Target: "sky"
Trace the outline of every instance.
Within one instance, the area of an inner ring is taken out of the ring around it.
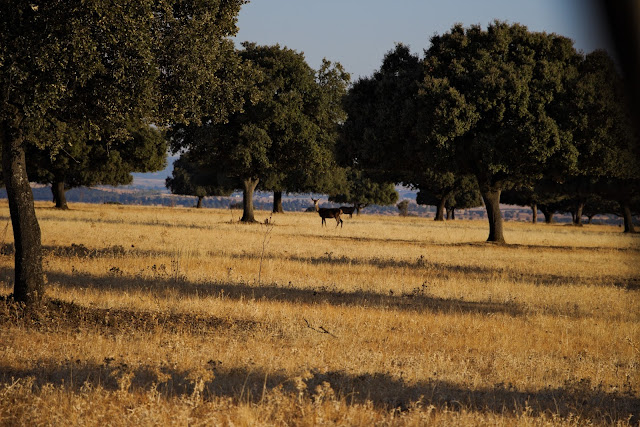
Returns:
[[[414,53],[420,53],[429,46],[429,40],[432,35],[445,33],[456,23],[461,23],[465,26],[479,24],[484,28],[495,19],[525,25],[531,30],[563,35],[574,40],[576,48],[586,53],[598,48],[609,48],[610,42],[598,24],[599,16],[597,8],[591,6],[591,0],[372,0],[253,0],[243,6],[238,18],[239,31],[236,37],[236,42],[247,41],[270,45],[277,43],[305,54],[306,61],[314,68],[318,70],[323,58],[341,63],[353,78],[369,76],[380,67],[384,54],[393,49],[396,43],[408,45]]]

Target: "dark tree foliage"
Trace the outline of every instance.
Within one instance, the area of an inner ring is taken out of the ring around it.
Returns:
[[[241,99],[242,75],[230,36],[236,32],[236,18],[243,0],[205,0],[194,2],[175,0],[124,0],[116,2],[101,0],[62,0],[40,1],[5,0],[0,15],[0,138],[4,179],[7,190],[16,248],[14,299],[36,306],[44,294],[40,232],[27,175],[25,152],[30,145],[49,150],[51,156],[56,156],[68,144],[101,139],[106,133],[115,140],[130,140],[122,137],[131,122],[142,120],[162,126],[174,122],[185,122],[206,116],[213,121],[224,120],[228,113],[238,108]]]
[[[575,73],[575,65],[579,58],[570,39],[552,34],[530,32],[523,25],[494,22],[484,31],[478,25],[467,28],[456,26],[448,33],[431,38],[432,45],[425,53],[426,76],[421,87],[421,96],[426,98],[425,122],[434,126],[426,128],[425,136],[430,144],[443,147],[452,154],[459,169],[475,175],[487,210],[490,228],[489,241],[504,242],[501,213],[499,207],[501,192],[511,186],[535,181],[543,172],[542,166],[561,148],[569,137],[560,129],[553,116],[556,100],[563,97],[568,83]]]
[[[436,206],[436,214],[433,220],[440,221],[444,220],[445,209],[449,220],[454,218],[451,218],[455,209],[466,209],[474,207],[482,206],[482,200],[475,177],[469,175],[457,176],[447,172],[434,175],[432,180],[426,181],[415,186],[419,190],[416,198],[416,202],[421,205],[431,205]]]
[[[546,223],[551,223],[553,218],[554,213],[559,211],[560,207],[565,205],[569,196],[565,194],[562,186],[553,180],[548,178],[544,178],[533,184],[522,185],[503,191],[501,195],[501,202],[507,204],[523,206],[529,206],[532,210],[532,222],[537,223],[538,218],[537,214],[539,210],[544,214]]]
[[[366,168],[383,168],[394,173],[396,178],[406,183],[412,183],[412,171],[430,169],[475,176],[486,207],[490,226],[489,241],[504,242],[501,213],[499,207],[501,191],[512,186],[534,181],[543,174],[543,166],[563,145],[569,136],[560,129],[552,115],[567,89],[567,84],[574,75],[579,57],[569,39],[553,34],[531,32],[523,25],[494,22],[484,31],[478,25],[467,28],[457,25],[445,34],[434,36],[421,61],[401,45],[386,56],[380,69],[370,78],[357,82],[346,105],[349,117],[345,125],[345,137],[358,163]]]
[[[559,125],[573,137],[555,156],[552,163],[553,167],[549,175],[560,175],[555,179],[561,184],[564,191],[574,202],[575,223],[580,226],[582,219],[582,211],[591,195],[609,193],[609,198],[613,198],[624,205],[624,199],[632,198],[631,188],[631,183],[622,181],[637,179],[640,175],[635,152],[637,148],[637,136],[632,125],[626,100],[625,87],[613,61],[605,51],[598,50],[586,55],[579,64],[577,77],[571,83],[568,97],[561,103],[557,116]],[[608,180],[614,180],[620,185],[615,187],[607,185]]]
[[[236,181],[235,186],[243,189],[243,222],[255,222],[252,199],[254,191],[260,182],[262,189],[274,191],[305,191],[323,186],[323,182],[331,182],[336,174],[333,158],[337,122],[344,117],[339,105],[341,93],[345,90],[348,77],[339,64],[333,65],[326,60],[317,74],[306,62],[302,54],[279,46],[262,46],[246,42],[240,54],[244,61],[254,67],[253,85],[257,92],[246,98],[242,111],[230,115],[228,121],[222,124],[204,122],[200,125],[177,128],[173,134],[173,149],[187,148],[206,163],[215,164],[222,174]]]
[[[215,196],[228,196],[233,192],[233,188],[225,187],[225,180],[219,176],[218,171],[200,166],[198,159],[192,159],[189,153],[184,153],[174,162],[172,175],[166,178],[166,186],[173,194],[197,196],[197,208],[201,208],[204,197]]]
[[[33,146],[27,147],[27,171],[31,182],[51,185],[56,208],[68,209],[65,194],[66,190],[82,186],[109,185],[123,185],[132,183],[131,172],[151,172],[163,169],[166,165],[167,143],[161,131],[143,123],[133,123],[117,136],[121,139],[111,138],[107,135],[97,141],[77,141],[53,151],[50,147],[40,148]]]
[[[356,210],[356,214],[359,215],[360,211],[370,205],[392,205],[396,203],[398,199],[398,193],[393,183],[387,182],[380,182],[367,177],[364,173],[356,169],[348,169],[347,171],[345,188],[343,192],[337,193],[330,193],[329,201],[342,204],[350,204],[354,206]]]
[[[401,216],[408,216],[409,200],[404,200],[400,201],[396,206],[398,209],[400,217]]]

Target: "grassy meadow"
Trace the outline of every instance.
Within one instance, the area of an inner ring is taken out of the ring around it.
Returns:
[[[317,213],[274,214],[269,224],[239,224],[240,211],[74,204],[69,211],[56,211],[47,203],[36,203],[42,233],[48,302],[39,314],[25,315],[6,299],[13,289],[12,233],[6,200],[0,206],[0,424],[5,425],[418,425],[638,425],[640,421],[640,235],[624,235],[618,227],[504,223],[508,245],[485,244],[489,225],[484,221],[435,222],[424,218],[363,215],[345,219],[344,228],[322,227]],[[271,214],[257,211],[261,221]]]

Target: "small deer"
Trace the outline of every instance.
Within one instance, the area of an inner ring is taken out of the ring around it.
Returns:
[[[356,206],[341,206],[340,208],[343,214],[347,215],[348,214],[351,219],[352,217],[352,215],[356,208],[354,207]]]
[[[335,218],[337,223],[336,226],[340,225],[342,229],[343,221],[340,217],[343,211],[339,208],[320,208],[318,203],[319,199],[315,199],[311,199],[314,203],[315,209],[318,213],[322,219],[322,226],[326,225],[326,218]]]

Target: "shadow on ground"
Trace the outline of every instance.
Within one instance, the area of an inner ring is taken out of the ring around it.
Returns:
[[[355,375],[342,371],[311,371],[294,378],[278,372],[266,372],[260,369],[238,368],[228,369],[220,361],[210,360],[202,369],[199,377],[190,372],[179,370],[166,365],[152,366],[148,365],[132,366],[107,357],[102,364],[79,360],[59,362],[52,360],[39,361],[34,368],[21,370],[0,365],[0,386],[12,387],[17,380],[29,381],[35,394],[43,386],[51,385],[75,392],[100,387],[110,391],[118,390],[143,392],[156,391],[166,398],[194,396],[195,384],[199,379],[204,382],[200,398],[227,397],[236,402],[259,404],[273,394],[282,393],[291,397],[292,402],[301,397],[308,402],[342,399],[347,404],[371,402],[378,409],[405,411],[420,406],[434,405],[438,409],[489,412],[516,416],[525,412],[531,416],[549,416],[572,417],[599,423],[615,423],[619,421],[630,421],[632,425],[640,421],[640,399],[634,390],[607,391],[587,380],[569,380],[561,387],[530,391],[519,390],[515,387],[499,384],[486,388],[472,388],[436,379],[411,383],[385,373]]]
[[[48,283],[55,283],[59,288],[80,289],[90,288],[108,291],[143,291],[155,296],[163,294],[208,297],[221,297],[234,300],[245,300],[250,299],[300,304],[329,304],[337,306],[358,306],[413,311],[424,311],[448,313],[504,314],[514,316],[523,314],[522,308],[514,302],[466,301],[462,299],[442,298],[428,295],[428,286],[422,286],[402,294],[397,294],[390,291],[387,295],[364,290],[344,291],[323,286],[313,289],[296,288],[292,285],[236,283],[210,282],[199,283],[190,281],[180,276],[168,277],[164,274],[159,277],[125,277],[114,268],[110,275],[98,276],[75,273],[61,273],[47,272]],[[13,269],[0,267],[0,279],[10,283],[13,274]]]
[[[326,253],[322,256],[306,256],[277,254],[242,253],[229,255],[239,261],[267,259],[273,261],[287,261],[329,266],[352,265],[356,266],[363,265],[382,269],[387,268],[398,268],[413,270],[420,270],[440,278],[449,279],[455,276],[464,275],[479,280],[490,280],[499,278],[520,283],[528,283],[541,286],[580,285],[612,286],[630,290],[640,290],[640,277],[633,277],[627,278],[616,276],[589,278],[575,276],[538,273],[529,273],[503,267],[479,265],[466,265],[454,264],[431,261],[426,256],[421,256],[413,260],[386,258],[361,258],[345,256],[335,256],[331,253]],[[68,246],[43,246],[43,254],[57,257],[100,258],[145,257],[175,257],[181,255],[177,252],[169,250],[143,250],[133,247],[124,247],[120,245],[97,249],[87,247],[82,244],[72,244]],[[0,246],[0,255],[11,255],[14,251],[13,243]],[[210,251],[208,255],[215,256],[218,254]],[[471,246],[475,244],[470,243],[463,246]],[[531,250],[531,246],[526,246],[527,250]],[[452,244],[453,247],[461,244]]]

